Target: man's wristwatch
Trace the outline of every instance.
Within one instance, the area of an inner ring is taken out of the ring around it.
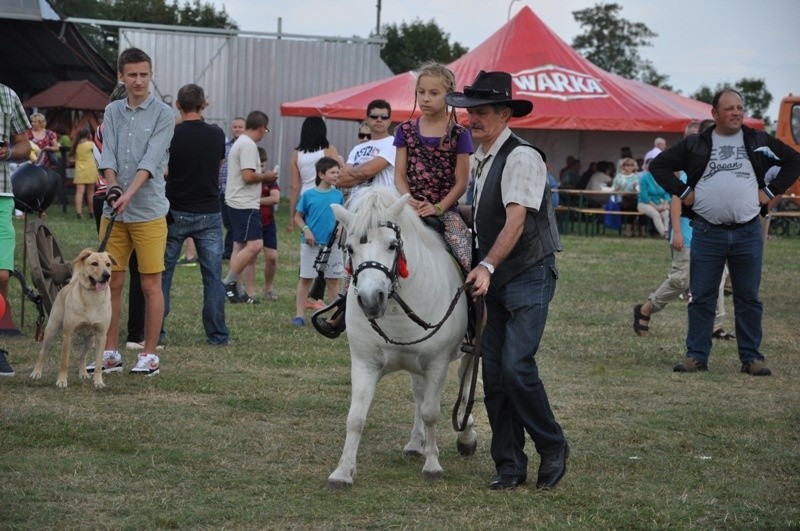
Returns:
[[[490,275],[493,275],[495,271],[495,267],[491,264],[488,262],[484,260],[479,263],[479,265],[484,267],[485,268],[486,268]]]

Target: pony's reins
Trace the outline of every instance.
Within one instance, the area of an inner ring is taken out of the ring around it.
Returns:
[[[481,355],[481,347],[482,335],[484,327],[483,320],[485,309],[485,296],[481,295],[478,299],[470,301],[474,309],[475,325],[475,334],[473,340],[473,351],[471,355],[472,368],[470,389],[465,406],[464,414],[460,422],[458,420],[458,412],[460,401],[457,399],[452,412],[452,424],[453,428],[457,433],[465,430],[474,405],[475,392]],[[462,396],[467,376],[466,370],[460,381],[458,397]]]
[[[397,244],[394,261],[391,269],[376,261],[367,261],[360,263],[353,273],[353,283],[357,286],[358,274],[367,269],[377,269],[387,276],[391,284],[391,292],[388,297],[397,302],[408,318],[425,330],[431,330],[427,335],[412,341],[398,341],[391,338],[383,331],[375,319],[368,319],[371,326],[387,343],[400,346],[406,346],[420,343],[428,339],[438,332],[453,312],[462,294],[466,291],[471,292],[471,284],[463,284],[458,288],[443,317],[436,324],[432,324],[420,318],[398,293],[397,288],[399,284],[398,273],[399,264],[404,257],[400,226],[390,221],[379,223],[379,227],[385,227],[394,230],[397,237]],[[459,398],[456,402],[452,414],[452,422],[454,430],[458,432],[465,430],[474,405],[475,390],[477,382],[481,352],[481,341],[483,330],[483,318],[485,307],[483,295],[476,300],[471,301],[475,317],[475,334],[472,355],[472,366],[470,391],[467,398],[463,418],[459,422],[458,415],[460,401],[468,375],[466,371],[462,376],[459,387]]]
[[[433,336],[444,324],[454,310],[462,293],[463,293],[467,285],[461,285],[457,291],[442,319],[436,324],[429,323],[421,319],[405,302],[395,290],[388,296],[395,300],[401,307],[409,318],[425,330],[432,330],[426,335],[413,341],[404,342],[390,339],[380,327],[375,319],[368,319],[373,329],[388,343],[396,345],[404,346],[417,344]]]
[[[386,342],[394,345],[405,346],[417,344],[433,336],[444,324],[454,310],[460,297],[466,288],[466,284],[459,287],[442,319],[437,324],[432,324],[420,318],[402,298],[398,292],[400,263],[405,262],[400,227],[391,221],[382,222],[377,226],[393,229],[397,239],[394,259],[391,269],[379,262],[371,260],[360,263],[353,273],[352,279],[356,287],[358,283],[358,274],[367,269],[377,269],[386,275],[391,285],[391,291],[388,297],[395,300],[409,318],[425,330],[432,330],[426,335],[413,341],[398,341],[391,338],[383,331],[375,319],[368,319],[372,327]]]

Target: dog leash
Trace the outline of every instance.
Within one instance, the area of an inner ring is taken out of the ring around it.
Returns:
[[[115,221],[117,214],[116,210],[112,210],[112,213],[109,219],[110,220],[107,226],[105,234],[102,240],[98,249],[98,252],[105,252],[106,247],[112,231],[113,225]]]

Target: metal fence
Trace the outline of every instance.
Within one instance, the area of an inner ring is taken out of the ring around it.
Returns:
[[[231,120],[254,110],[262,110],[269,116],[271,133],[261,143],[269,155],[270,165],[281,164],[280,186],[284,195],[288,194],[290,153],[298,142],[303,118],[279,116],[280,103],[314,96],[391,76],[391,72],[380,58],[380,42],[371,40],[292,36],[250,36],[223,34],[203,34],[122,28],[120,32],[120,50],[133,46],[146,51],[153,60],[153,88],[158,96],[173,105],[178,89],[189,82],[202,86],[211,104],[205,111],[206,120],[223,128],[228,135]],[[345,156],[356,142],[357,122],[327,121],[330,142]]]

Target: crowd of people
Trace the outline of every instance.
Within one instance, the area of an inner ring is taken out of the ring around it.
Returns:
[[[616,163],[604,160],[589,163],[588,169],[581,173],[581,161],[571,155],[567,157],[565,166],[559,171],[559,177],[550,176],[559,189],[572,189],[596,192],[587,197],[588,206],[600,208],[606,207],[609,202],[618,203],[620,211],[638,212],[646,216],[648,223],[640,223],[637,228],[636,220],[629,220],[625,226],[625,236],[633,236],[638,230],[643,236],[651,232],[661,238],[668,238],[669,216],[669,194],[656,183],[648,169],[649,163],[667,147],[666,141],[660,137],[654,140],[654,146],[641,158],[634,158],[631,148],[626,146],[620,149],[620,158]]]
[[[497,468],[490,489],[513,489],[527,482],[529,461],[524,450],[527,432],[541,458],[536,479],[537,488],[552,488],[564,477],[570,446],[550,406],[535,360],[559,274],[554,254],[562,250],[554,214],[555,195],[543,152],[510,131],[509,122],[532,112],[532,102],[513,98],[511,76],[504,72],[482,72],[458,93],[453,72],[437,62],[420,66],[414,93],[419,115],[390,130],[392,107],[383,98],[369,102],[357,142],[345,159],[329,141],[322,118],[306,118],[290,162],[289,233],[299,229],[300,259],[293,326],[305,326],[307,309],[317,331],[332,339],[344,332],[349,275],[339,245],[330,246],[340,235],[330,204],[349,205],[366,187],[389,187],[410,195],[409,206],[422,218],[442,226],[445,239],[477,298],[486,297],[487,320],[481,342],[485,402],[492,431],[491,454]],[[266,151],[258,145],[270,132],[268,115],[258,109],[232,120],[229,140],[220,128],[205,122],[206,94],[196,83],[180,87],[176,101],[179,117],[151,92],[152,61],[144,51],[132,47],[120,53],[117,68],[121,82],[106,109],[104,121],[93,137],[81,130],[71,148],[76,164],[76,214],[81,217],[84,200],[117,263],[111,274],[111,325],[107,334],[102,368],[89,364],[87,371],[121,372],[120,321],[126,271],[130,276],[130,307],[126,347],[140,350],[130,373],[151,376],[161,371],[158,351],[167,334],[172,280],[185,242],[190,241],[203,281],[202,323],[208,345],[223,346],[230,342],[224,307],[230,304],[258,304],[254,284],[256,259],[264,252],[264,300],[278,300],[274,284],[278,255],[274,207],[280,201],[279,166],[269,170]],[[757,220],[767,202],[785,190],[800,173],[800,155],[774,138],[742,126],[743,106],[739,94],[727,88],[714,97],[711,126],[697,133],[698,124],[690,124],[685,139],[669,149],[661,137],[639,162],[623,147],[619,161],[598,161],[582,174],[578,160],[570,156],[557,181],[559,188],[586,188],[609,193],[634,192],[631,207],[648,216],[657,235],[669,239],[674,252],[670,277],[642,304],[634,306],[634,332],[647,336],[651,316],[690,287],[689,323],[685,359],[673,369],[680,372],[707,371],[712,338],[722,330],[714,321],[724,268],[730,268],[735,309],[736,338],[744,373],[760,376],[770,374],[760,349],[762,306],[758,298],[762,245]],[[26,116],[15,93],[0,84],[0,110],[4,114],[0,161],[0,291],[4,296],[13,265],[14,235],[8,161],[27,159],[34,143],[42,154],[56,151],[57,141],[45,132],[42,115]],[[309,296],[309,288],[321,272],[329,304]],[[466,192],[471,201],[471,228],[462,218],[458,202]],[[0,350],[0,375],[14,375],[4,351]],[[469,127],[456,123],[454,109],[466,108]],[[768,185],[763,178],[771,166],[781,167]],[[324,247],[329,247],[324,270],[317,268]],[[224,259],[230,264],[223,278]]]

